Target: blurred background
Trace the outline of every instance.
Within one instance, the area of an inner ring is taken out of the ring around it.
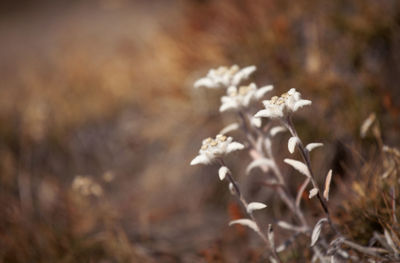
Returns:
[[[322,182],[327,170],[333,168],[335,176],[332,196],[336,216],[350,224],[349,235],[367,240],[383,219],[369,214],[364,217],[349,212],[342,194],[351,192],[362,200],[353,207],[371,206],[370,198],[376,197],[362,185],[354,186],[355,181],[381,172],[385,169],[380,148],[383,143],[392,146],[400,145],[400,2],[393,0],[318,1],[310,0],[190,0],[152,1],[138,0],[26,1],[1,1],[0,10],[0,262],[263,262],[263,246],[254,234],[243,228],[228,228],[229,220],[243,217],[243,212],[216,175],[217,167],[189,167],[190,161],[197,153],[203,138],[213,135],[236,117],[218,114],[220,92],[192,88],[193,82],[206,74],[209,69],[222,65],[256,65],[258,69],[253,79],[260,85],[274,84],[276,96],[294,87],[313,102],[312,107],[301,112],[295,122],[304,141],[324,141],[325,147],[314,158],[315,169]],[[250,160],[246,152],[232,156],[230,165],[243,183],[248,198],[267,202],[270,209],[260,212],[260,217],[273,222],[285,215],[285,210],[270,189],[253,187],[257,176],[249,180],[241,175],[246,165],[237,165],[237,160]],[[381,128],[361,141],[360,126],[373,111]],[[283,136],[276,146],[282,157],[288,155],[286,148],[287,137]],[[287,259],[298,260],[298,247],[294,247]],[[361,220],[370,226],[357,230],[351,226]],[[316,204],[306,200],[305,206],[312,208]],[[320,209],[316,208],[309,216],[314,218]]]

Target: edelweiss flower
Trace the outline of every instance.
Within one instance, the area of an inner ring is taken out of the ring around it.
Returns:
[[[233,138],[218,134],[215,139],[209,138],[203,140],[201,148],[198,155],[191,161],[190,165],[203,164],[209,164],[217,158],[230,153],[234,151],[243,149],[245,147],[241,143],[233,142]]]
[[[257,89],[256,84],[252,83],[247,86],[240,86],[239,88],[236,86],[230,86],[227,90],[227,95],[222,97],[221,100],[222,105],[220,107],[219,111],[222,112],[229,110],[235,109],[239,109],[243,107],[248,107],[251,101],[260,100],[265,94],[273,89],[272,85],[267,86]]]
[[[255,117],[281,118],[288,114],[296,111],[300,108],[304,106],[311,105],[312,101],[308,100],[301,99],[301,94],[293,88],[288,91],[288,92],[283,94],[279,97],[275,96],[270,99],[272,100],[267,100],[263,101],[265,109],[260,111],[256,113]]]
[[[194,84],[195,88],[201,87],[212,88],[220,88],[224,87],[226,88],[231,86],[235,86],[239,85],[242,81],[246,79],[256,70],[256,66],[249,66],[241,69],[236,65],[234,65],[229,68],[222,66],[216,69],[212,69],[208,72],[207,76],[198,80]]]

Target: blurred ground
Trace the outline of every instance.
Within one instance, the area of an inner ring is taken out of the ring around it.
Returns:
[[[299,1],[294,4],[289,1],[102,1],[19,2],[2,3],[0,21],[0,244],[0,261],[7,262],[258,262],[262,259],[262,248],[256,238],[242,229],[229,229],[226,223],[241,213],[223,185],[217,182],[215,167],[188,167],[189,162],[196,154],[202,139],[215,133],[231,119],[217,114],[218,93],[192,89],[192,83],[207,72],[208,68],[224,64],[255,65],[260,69],[254,78],[261,84],[275,84],[278,94],[294,86],[314,101],[312,118],[306,110],[296,122],[304,139],[316,138],[326,143],[325,154],[316,158],[316,170],[321,172],[332,166],[345,182],[351,175],[346,166],[353,165],[352,153],[366,148],[366,159],[376,144],[371,138],[363,145],[358,136],[360,124],[372,112],[376,112],[382,126],[385,143],[397,146],[399,142],[400,89],[398,85],[400,73],[400,7],[396,1],[355,1],[351,4],[344,1],[326,4],[316,1]],[[74,178],[78,176],[91,178],[94,183],[87,197],[73,189]],[[269,198],[269,194],[247,186],[250,197]],[[284,212],[277,208],[272,218]]]

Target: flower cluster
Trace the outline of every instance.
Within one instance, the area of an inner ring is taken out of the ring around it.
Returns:
[[[221,157],[234,151],[240,150],[244,148],[243,144],[236,142],[234,142],[232,137],[228,137],[224,135],[218,134],[215,139],[211,138],[206,138],[208,139],[203,140],[201,148],[198,155],[191,161],[190,165],[205,164],[209,164],[216,160],[216,159]]]
[[[248,107],[251,102],[260,100],[267,93],[273,89],[272,85],[265,86],[258,89],[257,88],[256,84],[252,83],[250,85],[237,87],[238,86],[230,86],[227,90],[227,95],[222,97],[221,98],[221,105],[219,111],[222,112],[230,110],[239,109],[243,107]]]
[[[222,67],[210,70],[207,76],[197,81],[194,87],[221,88],[226,88],[226,94],[221,99],[220,112],[234,110],[239,121],[233,123],[222,129],[216,137],[203,140],[199,154],[191,161],[191,165],[202,164],[209,164],[217,161],[220,166],[218,173],[220,180],[229,182],[229,191],[236,196],[246,212],[246,217],[231,221],[229,225],[241,224],[248,227],[257,233],[269,249],[269,258],[271,262],[281,262],[279,254],[289,248],[291,242],[281,241],[281,245],[276,246],[272,224],[268,225],[266,235],[255,217],[255,211],[266,208],[265,203],[257,202],[246,202],[246,192],[241,191],[240,186],[235,180],[235,176],[222,160],[225,155],[238,150],[244,149],[244,145],[224,135],[240,128],[243,133],[252,161],[247,167],[246,171],[247,175],[255,168],[261,169],[266,177],[263,182],[264,186],[274,189],[282,202],[286,205],[291,215],[290,221],[278,221],[276,225],[283,229],[294,231],[293,237],[304,235],[310,237],[309,248],[314,251],[309,261],[315,262],[360,261],[359,257],[350,254],[345,250],[355,250],[363,254],[379,258],[377,247],[364,247],[349,240],[345,237],[333,222],[328,204],[330,187],[332,180],[332,169],[326,174],[324,188],[319,187],[317,178],[312,169],[310,153],[313,149],[324,145],[320,143],[314,142],[305,145],[299,137],[292,121],[292,114],[301,108],[313,104],[310,100],[302,99],[300,93],[293,88],[280,96],[275,96],[263,102],[265,109],[256,111],[257,102],[273,89],[272,85],[257,88],[256,84],[243,85],[242,81],[248,78],[255,70],[254,66],[247,67],[242,69],[235,65],[230,68]],[[290,180],[280,167],[275,158],[272,141],[275,135],[286,130],[291,136],[288,141],[288,149],[290,154],[299,153],[301,160],[286,158],[282,161],[305,176],[304,181],[298,189],[294,196],[291,192]],[[320,205],[324,214],[316,223],[311,223],[301,208],[301,200],[307,190],[309,199],[314,198]],[[383,246],[392,250],[380,250],[390,262],[399,262],[398,248],[394,243],[389,231],[385,229],[384,235],[375,234],[383,241]],[[373,115],[364,124],[361,130],[361,135],[365,135],[375,119]],[[262,118],[277,119],[282,126],[272,126],[273,122],[263,126]],[[323,228],[323,224],[328,224],[330,228]],[[342,248],[342,243],[350,248]],[[297,224],[289,223],[291,220]],[[311,230],[310,225],[315,225]],[[331,240],[332,235],[336,238]]]
[[[264,107],[266,108],[256,113],[255,117],[279,118],[281,118],[296,111],[300,108],[304,106],[311,105],[312,101],[308,100],[301,99],[301,94],[293,88],[288,91],[288,92],[283,94],[279,97],[275,96],[268,100],[263,101]]]
[[[207,76],[200,79],[195,82],[194,85],[195,88],[203,87],[210,88],[227,88],[231,86],[237,86],[249,77],[256,70],[256,66],[249,66],[241,69],[236,65],[234,65],[229,68],[228,67],[222,66],[216,69],[212,69],[208,72]]]

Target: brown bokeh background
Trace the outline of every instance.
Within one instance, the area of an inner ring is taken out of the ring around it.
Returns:
[[[88,0],[84,1],[10,1],[0,4],[0,262],[261,262],[262,246],[254,235],[240,228],[228,228],[227,223],[230,219],[240,217],[242,212],[216,175],[216,167],[190,167],[189,162],[196,154],[203,138],[213,135],[233,119],[233,115],[219,115],[218,110],[220,92],[192,89],[193,82],[211,68],[221,65],[256,65],[258,70],[253,78],[261,85],[274,84],[276,95],[295,87],[314,102],[312,108],[301,112],[295,122],[304,141],[323,141],[326,146],[315,159],[315,170],[322,175],[332,166],[343,186],[350,178],[359,179],[364,163],[353,156],[375,159],[377,144],[373,138],[359,139],[360,124],[374,111],[380,123],[384,143],[393,146],[399,145],[400,105],[400,6],[398,0],[360,1],[205,0],[165,1]],[[72,188],[76,176],[87,177],[101,186],[102,193],[84,196]],[[277,200],[268,190],[255,187],[243,175],[242,180],[249,197],[265,199],[271,208]],[[273,221],[286,213],[280,204],[259,215]],[[246,166],[237,164],[237,160],[249,160],[245,152],[230,159],[233,168],[239,175]],[[284,136],[277,145],[281,156],[287,156]]]

